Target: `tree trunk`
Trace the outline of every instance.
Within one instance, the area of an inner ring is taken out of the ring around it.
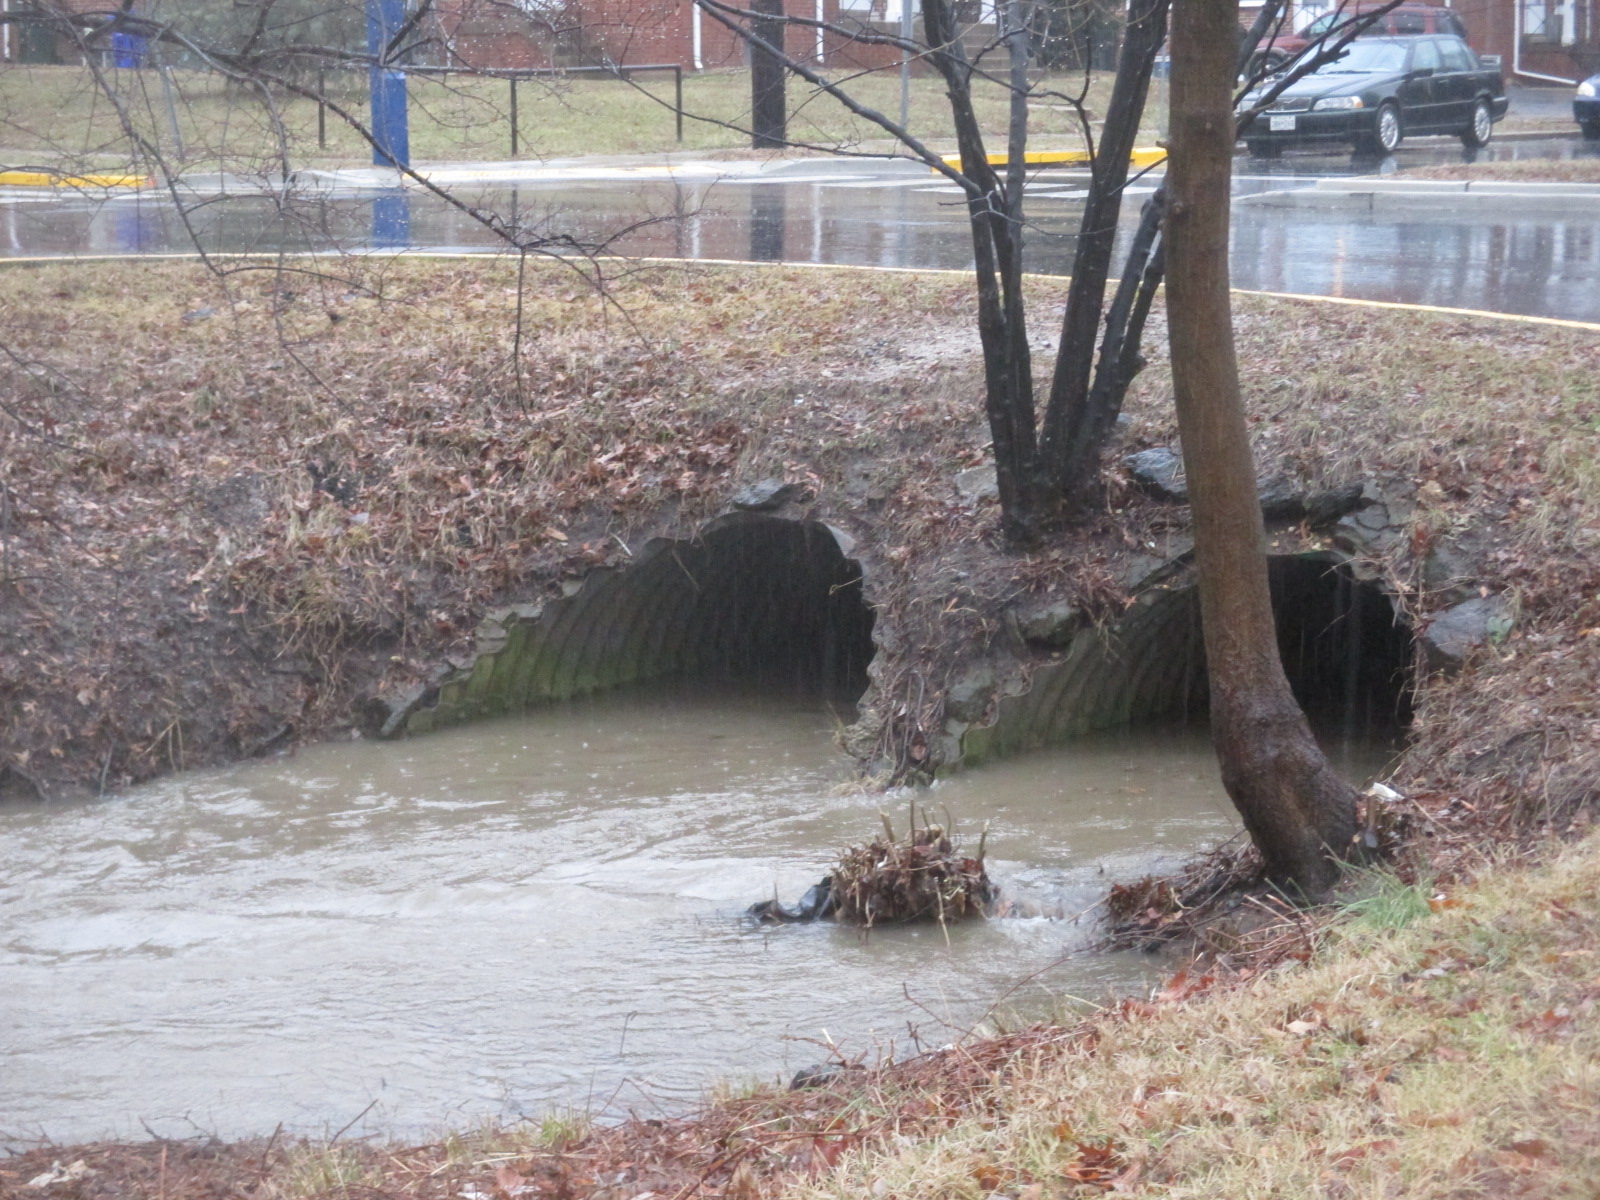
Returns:
[[[1329,766],[1291,692],[1279,655],[1268,583],[1265,542],[1232,336],[1228,267],[1230,177],[1236,132],[1232,101],[1238,43],[1236,0],[1175,0],[1172,36],[1171,127],[1166,253],[1170,349],[1176,406],[1192,507],[1214,740],[1225,786],[1266,863],[1269,878],[1310,898],[1322,897],[1339,877],[1338,859],[1350,853],[1356,833],[1355,793]]]
[[[1123,273],[1105,320],[1105,327],[1088,403],[1094,419],[1091,432],[1095,439],[1088,462],[1092,466],[1117,419],[1129,385],[1145,364],[1141,349],[1143,329],[1160,279],[1161,265],[1159,238],[1166,201],[1165,188],[1158,188],[1145,205],[1124,264]]]
[[[752,98],[752,148],[778,148],[786,145],[786,71],[782,60],[759,44],[763,43],[782,54],[784,47],[785,23],[782,0],[752,0],[751,9],[765,15],[753,22],[752,34],[757,41],[750,42]]]
[[[990,162],[971,96],[972,73],[949,0],[924,0],[922,7],[930,60],[945,80],[963,173],[974,186],[967,198],[978,299],[978,325],[985,369],[985,405],[993,444],[1003,528],[1008,542],[1019,547],[1037,542],[1040,528],[1040,497],[1036,485],[1037,438],[1031,366],[1022,290],[1021,251],[1021,190],[1009,191]],[[1020,163],[1026,135],[1026,93],[1014,94],[1011,128],[1014,162]]]
[[[1079,229],[1068,296],[1041,441],[1040,459],[1053,494],[1081,493],[1093,482],[1102,446],[1116,416],[1094,411],[1090,403],[1090,384],[1112,254],[1117,233],[1123,195],[1155,59],[1166,32],[1167,0],[1133,0],[1105,122],[1092,164],[1092,183]]]

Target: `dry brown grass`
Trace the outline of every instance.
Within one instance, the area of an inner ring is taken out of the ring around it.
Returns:
[[[933,1140],[849,1158],[832,1177],[788,1194],[806,1197],[983,1197],[993,1192],[1022,1197],[1069,1195],[1102,1188],[1170,1197],[1588,1197],[1600,1187],[1600,1143],[1591,1117],[1600,1098],[1600,1027],[1593,1019],[1600,992],[1593,956],[1600,936],[1600,845],[1592,839],[1545,871],[1504,870],[1469,892],[1451,895],[1390,883],[1381,903],[1356,904],[1309,968],[1268,971],[1223,994],[1179,1004],[1134,1005],[1090,1023],[1094,1034],[1060,1054],[1020,1067],[999,1089],[991,1115],[969,1113]],[[1085,1146],[1114,1153],[1115,1177],[1080,1183]],[[1168,987],[1169,999],[1182,998],[1203,982],[1187,977]]]
[[[1444,164],[1407,169],[1402,173],[1405,178],[1514,181],[1556,183],[1600,183],[1600,157],[1568,159],[1522,159],[1466,164]]]
[[[515,362],[516,263],[484,259],[468,263],[363,263],[256,270],[219,280],[188,264],[13,271],[0,307],[9,359],[0,369],[6,523],[0,530],[0,568],[10,590],[0,670],[9,681],[0,756],[43,778],[120,781],[240,753],[287,725],[304,737],[351,719],[353,700],[371,686],[402,686],[469,639],[483,609],[626,558],[639,522],[692,524],[717,510],[738,479],[765,471],[800,477],[882,451],[890,492],[912,468],[885,447],[913,446],[913,460],[947,458],[976,435],[960,362],[928,372],[879,363],[880,348],[909,339],[962,290],[956,279],[677,268],[621,269],[603,293],[566,266],[530,267],[523,302],[522,358]],[[870,390],[847,382],[872,372],[884,381]]]

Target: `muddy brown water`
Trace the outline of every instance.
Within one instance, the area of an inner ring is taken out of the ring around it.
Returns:
[[[682,694],[606,698],[394,744],[325,744],[288,759],[178,776],[104,802],[0,810],[0,978],[5,992],[0,1127],[5,1139],[210,1134],[331,1133],[368,1109],[354,1131],[419,1136],[484,1119],[675,1109],[720,1080],[775,1079],[826,1057],[821,1041],[871,1056],[948,1042],[994,1006],[1036,1015],[1069,995],[1094,999],[1146,985],[1159,965],[1146,956],[1082,954],[1090,922],[1013,918],[955,928],[856,932],[827,925],[760,929],[741,918],[744,906],[764,896],[798,897],[844,844],[872,836],[885,806],[903,823],[910,795],[863,795],[832,745],[835,717],[821,708],[750,696]],[[1090,907],[1111,881],[1141,875],[1235,832],[1203,731],[1110,735],[972,771],[918,795],[971,836],[988,820],[991,871],[1010,893],[1074,912]],[[1351,760],[1358,774],[1375,764],[1369,750]]]

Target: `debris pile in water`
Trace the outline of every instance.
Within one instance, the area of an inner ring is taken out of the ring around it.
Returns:
[[[790,923],[830,919],[870,927],[877,924],[928,921],[946,922],[989,915],[999,901],[999,891],[986,874],[984,863],[985,829],[975,856],[963,856],[942,826],[926,822],[918,829],[913,805],[907,839],[899,840],[887,815],[881,814],[885,836],[846,851],[830,874],[808,890],[796,906],[788,908],[775,899],[758,902],[747,913],[762,923]]]
[[[1175,876],[1148,876],[1130,883],[1113,885],[1105,900],[1109,928],[1102,945],[1108,949],[1153,948],[1183,937],[1195,937],[1208,921],[1215,919],[1243,890],[1260,881],[1262,868],[1260,856],[1248,842],[1239,846],[1224,845],[1186,864]]]
[[[888,817],[883,815],[884,835],[864,846],[848,849],[829,877],[834,919],[870,927],[877,924],[922,921],[946,922],[985,915],[998,895],[984,868],[985,831],[974,857],[963,856],[942,826],[926,822],[918,829],[914,806],[907,839],[899,840]]]

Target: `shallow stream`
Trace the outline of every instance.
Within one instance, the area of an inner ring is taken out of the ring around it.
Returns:
[[[680,1107],[720,1079],[773,1079],[828,1057],[819,1040],[870,1056],[948,1042],[995,1005],[1035,1014],[1063,996],[1095,998],[1142,985],[1157,966],[1143,955],[1072,955],[1092,933],[1089,921],[1007,919],[950,929],[853,931],[826,925],[761,929],[741,918],[747,904],[775,893],[790,901],[823,874],[839,847],[871,838],[887,805],[903,827],[910,794],[884,798],[849,787],[829,711],[748,696],[682,694],[605,698],[393,744],[331,743],[286,759],[173,777],[105,802],[0,810],[0,984],[5,992],[0,1127],[4,1140],[191,1133],[333,1132],[367,1110],[355,1130],[419,1136],[486,1118],[542,1117],[554,1109],[612,1113]],[[1091,906],[1112,880],[1137,876],[1235,832],[1203,731],[1104,736],[965,774],[919,797],[971,839],[988,820],[991,871],[1009,892],[1075,913]]]

